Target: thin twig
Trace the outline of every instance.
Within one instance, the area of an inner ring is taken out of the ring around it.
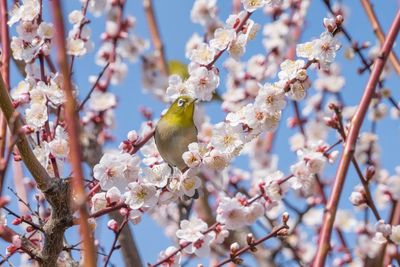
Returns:
[[[123,229],[126,225],[128,221],[128,219],[129,218],[125,217],[118,230],[115,234],[114,240],[109,253],[108,253],[104,266],[105,267],[107,266],[110,260],[113,253],[116,249],[116,244],[118,240],[119,236],[121,233]]]
[[[285,223],[284,222],[281,226],[274,228],[272,232],[265,236],[255,241],[251,244],[249,244],[239,250],[233,254],[228,258],[214,266],[216,267],[220,267],[230,262],[235,262],[235,260],[237,260],[240,255],[250,250],[260,244],[271,238],[278,236],[282,231],[286,229],[286,231],[290,227]]]
[[[86,103],[90,98],[94,90],[97,86],[100,80],[107,69],[110,65],[110,62],[107,62],[107,63],[103,68],[102,70],[97,77],[96,81],[95,82],[92,86],[90,90],[82,102],[79,106],[78,111],[81,111]]]
[[[5,209],[8,213],[21,220],[21,222],[23,222],[30,225],[31,226],[35,229],[41,231],[39,232],[44,232],[42,228],[38,225],[34,223],[31,221],[25,219],[21,216],[20,216],[8,208],[7,207],[3,207],[3,209]]]

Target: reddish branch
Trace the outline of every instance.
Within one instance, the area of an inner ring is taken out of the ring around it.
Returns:
[[[356,141],[365,116],[368,110],[369,105],[374,94],[375,88],[379,81],[379,78],[383,70],[384,66],[392,47],[400,28],[400,11],[398,11],[396,16],[390,29],[388,35],[380,52],[380,56],[377,58],[370,76],[360,103],[352,120],[348,135],[342,156],[340,160],[331,195],[326,206],[318,248],[314,264],[314,266],[322,267],[325,263],[327,255],[330,249],[330,244],[331,234],[339,201],[344,184],[347,172],[354,153]]]
[[[366,199],[366,203],[371,209],[377,221],[381,220],[381,218],[373,200],[371,193],[369,189],[369,179],[365,178],[358,163],[354,156],[351,160],[351,161],[356,170],[356,172],[359,178],[364,190]],[[346,143],[347,136],[346,135],[344,126],[342,120],[342,116],[341,112],[337,106],[333,105],[332,105],[334,110],[337,117],[338,122],[337,129],[343,140]]]
[[[62,7],[59,0],[53,0],[52,3],[54,17],[55,31],[55,37],[58,48],[58,59],[61,71],[64,78],[64,91],[66,96],[65,111],[65,118],[68,126],[67,128],[69,136],[70,154],[70,160],[73,172],[73,176],[72,181],[73,185],[75,202],[80,214],[80,233],[83,240],[83,256],[86,266],[96,266],[95,248],[91,231],[88,221],[88,212],[86,206],[86,195],[84,187],[84,178],[81,164],[82,160],[79,135],[79,124],[78,119],[76,116],[76,105],[70,74],[69,66],[66,51],[65,30],[63,20]]]
[[[372,5],[369,0],[360,0],[363,7],[366,13],[366,14],[372,25],[373,30],[379,41],[381,45],[383,44],[385,40],[385,36],[383,30],[375,13]],[[392,52],[389,55],[389,59],[398,75],[400,75],[400,63],[394,51],[390,51]]]
[[[288,228],[290,227],[284,221],[283,223],[280,227],[275,227],[272,232],[265,236],[251,243],[240,249],[236,252],[231,254],[230,257],[215,265],[215,267],[219,267],[231,262],[232,262],[236,263],[239,258],[240,255],[250,250],[254,250],[255,247],[260,244],[271,238],[276,237],[282,234],[286,235],[286,230],[290,229]]]
[[[143,4],[147,21],[149,27],[150,35],[155,51],[155,53],[159,60],[158,62],[159,68],[164,75],[168,75],[169,74],[168,65],[166,59],[164,48],[164,45],[160,36],[159,30],[158,28],[154,10],[152,2],[152,0],[143,0]]]
[[[10,84],[10,71],[9,67],[10,59],[10,42],[7,21],[8,21],[7,12],[7,0],[1,0],[0,5],[0,19],[1,43],[2,47],[1,56],[1,74],[3,78],[6,89],[9,90]],[[0,161],[4,161],[5,154],[7,134],[7,122],[3,114],[1,112],[0,115]],[[0,180],[0,196],[1,193],[5,177],[1,175]]]

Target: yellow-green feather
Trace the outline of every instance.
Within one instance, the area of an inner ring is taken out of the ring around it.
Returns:
[[[193,120],[194,108],[195,104],[193,99],[187,96],[182,96],[176,100],[170,107],[164,116],[159,121],[156,127],[155,134],[155,139],[156,145],[161,156],[169,165],[175,166],[182,170],[187,167],[182,158],[183,153],[188,150],[188,145],[193,142],[197,142],[197,130]],[[179,99],[186,101],[184,105],[180,107],[178,104]]]

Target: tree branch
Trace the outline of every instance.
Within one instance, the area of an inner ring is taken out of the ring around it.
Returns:
[[[400,11],[398,11],[391,27],[389,33],[381,50],[381,55],[377,58],[370,76],[360,103],[352,120],[351,125],[344,149],[338,168],[331,195],[327,204],[323,220],[322,228],[316,257],[313,266],[323,267],[325,263],[326,257],[330,249],[330,242],[331,234],[339,201],[348,169],[353,156],[358,135],[376,87],[388,56],[398,33],[400,28]]]
[[[373,30],[381,45],[383,45],[383,44],[385,40],[385,36],[383,30],[375,13],[372,5],[369,0],[360,0],[366,14],[372,25]],[[398,75],[400,75],[400,63],[394,51],[391,51],[389,55],[389,59]]]
[[[10,44],[8,28],[7,21],[8,21],[7,14],[7,0],[1,0],[0,5],[0,12],[1,42],[2,46],[1,57],[1,74],[3,78],[6,89],[9,90],[10,84],[10,71],[9,67],[10,61]],[[0,117],[0,160],[3,160],[5,156],[6,143],[7,135],[7,122],[3,114],[1,112]],[[5,177],[2,175],[0,178],[0,196],[1,194]]]
[[[85,266],[96,266],[96,256],[93,238],[88,221],[88,212],[86,206],[86,196],[84,186],[83,173],[81,164],[82,158],[80,144],[78,119],[76,116],[76,102],[74,97],[72,84],[70,76],[69,66],[66,51],[65,31],[64,27],[62,9],[60,0],[53,0],[52,5],[54,18],[55,32],[55,39],[59,50],[58,53],[58,59],[60,67],[64,80],[64,91],[66,96],[65,111],[65,116],[68,127],[70,150],[70,161],[72,166],[73,174],[72,180],[75,199],[74,203],[78,208],[80,215],[80,233],[83,240],[83,257],[85,262]]]
[[[164,75],[168,75],[169,74],[168,65],[166,59],[164,48],[164,45],[161,39],[160,35],[155,16],[152,0],[143,0],[143,5],[145,12],[146,17],[149,28],[149,30],[152,41],[155,51],[156,56],[159,58],[159,67],[161,71]]]
[[[14,127],[14,130],[19,136],[16,144],[18,148],[23,161],[35,180],[38,186],[41,191],[46,191],[49,187],[51,182],[51,178],[47,172],[37,159],[33,153],[31,149],[25,134],[20,132],[22,125],[21,120],[18,115],[15,119],[15,114],[17,114],[13,106],[8,92],[5,84],[2,77],[0,77],[0,105],[9,127]]]

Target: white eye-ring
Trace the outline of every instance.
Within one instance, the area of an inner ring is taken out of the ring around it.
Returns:
[[[181,107],[184,105],[185,101],[183,99],[179,99],[178,102],[178,106]]]

